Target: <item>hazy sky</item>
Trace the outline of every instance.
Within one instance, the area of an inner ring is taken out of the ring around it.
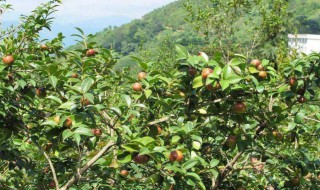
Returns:
[[[151,11],[156,8],[160,7],[176,0],[63,0],[63,4],[59,8],[59,12],[57,12],[55,16],[56,18],[55,22],[62,24],[74,23],[81,22],[88,20],[97,19],[110,16],[118,16],[127,17],[132,19],[139,18],[145,14]],[[41,3],[47,2],[49,0],[7,0],[7,4],[8,3],[13,5],[14,10],[2,16],[1,21],[9,21],[16,20],[22,14],[27,14],[37,6]]]

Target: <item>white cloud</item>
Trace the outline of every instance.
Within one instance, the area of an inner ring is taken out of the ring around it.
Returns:
[[[81,22],[86,20],[95,19],[101,18],[109,16],[123,16],[133,18],[140,18],[140,17],[156,8],[160,7],[176,0],[63,0],[63,4],[59,8],[59,10],[56,14],[56,21],[62,24],[75,23]],[[24,14],[28,14],[32,10],[41,3],[47,2],[49,0],[7,0],[7,4],[8,3],[13,5],[14,11],[10,14],[6,14],[4,17],[5,20],[13,20],[17,19],[18,15]]]

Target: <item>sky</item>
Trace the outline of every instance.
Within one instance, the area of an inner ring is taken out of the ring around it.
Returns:
[[[54,14],[55,19],[52,32],[45,32],[44,36],[48,38],[53,37],[58,31],[63,32],[66,36],[69,35],[74,31],[74,27],[82,27],[86,33],[95,33],[104,29],[111,25],[114,26],[118,26],[129,22],[134,19],[138,19],[147,13],[157,8],[175,1],[176,0],[62,0],[62,4],[58,9],[59,11]],[[6,13],[0,16],[0,22],[6,25],[18,22],[18,19],[21,14],[28,14],[37,6],[42,3],[48,2],[50,0],[7,0],[6,3],[12,4],[14,10]],[[67,41],[65,45],[70,45],[71,42]]]

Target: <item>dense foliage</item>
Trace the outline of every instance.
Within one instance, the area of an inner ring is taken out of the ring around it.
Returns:
[[[93,35],[86,36],[79,28],[79,48],[72,51],[62,50],[62,33],[51,41],[39,42],[39,31],[49,27],[52,21],[51,15],[60,1],[53,0],[40,6],[29,16],[23,16],[21,25],[1,31],[0,52],[2,59],[0,66],[0,189],[6,190],[17,189],[25,190],[32,189],[177,189],[316,189],[319,185],[319,143],[320,113],[319,91],[320,53],[314,53],[307,56],[281,63],[277,70],[269,60],[249,60],[245,55],[233,54],[227,62],[223,54],[216,52],[209,57],[201,51],[198,55],[191,55],[184,46],[176,45],[170,50],[176,59],[163,67],[157,62],[146,61],[135,57],[141,71],[130,78],[130,68],[114,69],[117,54],[92,42]],[[3,5],[0,8],[6,10],[7,6]]]

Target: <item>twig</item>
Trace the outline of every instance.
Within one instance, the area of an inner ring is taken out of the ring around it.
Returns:
[[[84,165],[83,168],[80,169],[60,190],[66,190],[70,187],[78,180],[80,175],[81,175],[85,172],[101,157],[114,145],[114,143],[113,141],[109,141],[107,145],[103,147],[103,149],[99,151],[99,153],[94,156],[91,160],[87,162],[88,163]]]

